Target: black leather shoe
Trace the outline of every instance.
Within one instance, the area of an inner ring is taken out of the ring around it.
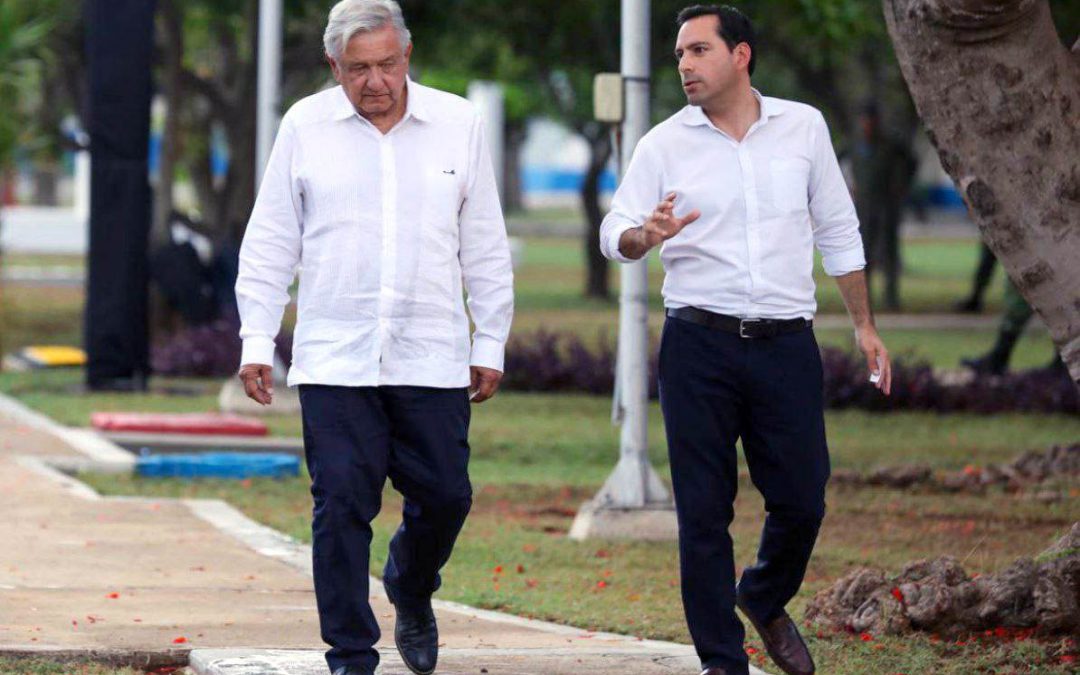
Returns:
[[[388,597],[396,610],[395,635],[395,644],[403,661],[410,671],[418,675],[429,675],[435,671],[438,653],[438,633],[436,621],[429,599],[417,605],[397,604],[389,588],[386,589]]]
[[[358,665],[346,665],[334,670],[332,675],[373,675],[373,671],[362,667]]]
[[[812,675],[816,672],[814,663],[808,649],[795,624],[788,614],[784,612],[764,625],[748,610],[741,598],[737,597],[736,604],[753,625],[762,639],[767,653],[778,667],[788,675]]]

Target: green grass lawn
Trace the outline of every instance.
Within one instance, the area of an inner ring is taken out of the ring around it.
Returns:
[[[472,427],[474,474],[506,476],[503,480],[554,485],[587,485],[603,481],[615,455],[619,431],[610,424],[611,403],[608,397],[501,392],[494,400],[476,407]],[[1064,415],[999,414],[994,416],[913,412],[874,413],[854,410],[826,412],[830,445],[834,451],[834,467],[868,470],[883,464],[923,462],[942,469],[962,469],[966,464],[1006,461],[1021,450],[1080,439],[1080,418]],[[218,381],[194,379],[156,379],[149,393],[87,393],[82,389],[80,370],[0,373],[0,391],[67,425],[87,426],[93,411],[216,412]],[[650,406],[650,450],[656,463],[664,463],[665,446],[658,403]],[[299,416],[272,415],[265,418],[273,436],[300,437]],[[567,431],[555,435],[553,429]]]
[[[609,423],[610,403],[605,397],[504,393],[474,410],[471,471],[476,491],[475,507],[447,571],[442,598],[581,626],[673,640],[687,641],[679,600],[677,556],[672,544],[612,542],[574,543],[565,537],[577,507],[594,493],[610,471],[617,453],[617,431]],[[811,595],[855,566],[875,563],[894,572],[912,559],[948,553],[964,560],[970,572],[990,572],[1046,547],[1072,522],[1080,518],[1080,500],[1075,489],[1058,502],[1046,504],[998,492],[980,496],[951,496],[872,489],[834,488],[829,493],[829,514],[803,590],[791,607],[797,616]],[[1010,459],[1022,451],[1080,438],[1080,419],[1068,416],[1030,415],[981,416],[837,411],[826,414],[834,467],[866,470],[886,464],[924,462],[944,471]],[[975,663],[986,672],[1008,672],[1032,658],[1046,659],[1045,673],[1069,672],[1052,664],[1057,642],[958,646],[932,642],[928,635],[906,640],[875,639],[873,646],[843,634],[810,636],[823,672],[847,674],[878,672],[876,664],[889,664],[890,672],[925,672],[925,663],[942,661],[942,672],[959,674]],[[78,371],[0,375],[0,389],[65,423],[85,425],[92,409],[203,411],[215,409],[217,382],[169,380],[156,383],[159,393],[137,395],[80,393]],[[310,499],[306,479],[179,482],[92,475],[83,477],[104,493],[224,498],[258,520],[304,541],[309,538]],[[762,503],[744,474],[733,528],[740,565],[751,563],[762,518]],[[387,540],[397,524],[400,499],[388,491],[384,512],[375,522],[374,571],[384,563]],[[667,474],[661,420],[655,403],[651,408],[650,451],[660,474]],[[297,435],[300,423],[294,416],[270,418],[275,435]],[[165,390],[188,392],[187,396],[165,396]]]
[[[16,659],[0,657],[0,672],[4,675],[143,675],[144,671],[128,668],[118,669],[113,667],[93,663],[61,662],[52,661],[43,658],[25,659]]]
[[[609,402],[600,397],[505,394],[475,409],[472,434],[475,506],[446,572],[442,598],[590,628],[687,642],[678,590],[678,562],[674,544],[604,541],[577,543],[565,537],[579,504],[593,495],[615,462],[617,435],[608,422]],[[895,572],[908,561],[947,553],[964,560],[969,572],[993,572],[1019,556],[1038,553],[1080,517],[1080,494],[1064,485],[1064,499],[1047,504],[999,492],[973,496],[832,487],[828,493],[829,512],[803,591],[790,608],[798,617],[811,595],[855,566],[874,564]],[[1021,451],[1080,438],[1080,420],[1058,416],[874,415],[857,411],[828,414],[829,441],[835,467],[867,469],[890,463],[926,462],[942,470],[1010,459]],[[1059,643],[964,645],[934,643],[928,635],[906,640],[875,638],[873,645],[847,635],[810,635],[822,672],[846,674],[889,672],[923,673],[927,664],[941,662],[941,673],[1008,672],[1031,658],[1053,660]],[[224,498],[256,519],[302,540],[309,540],[310,498],[306,479],[196,482],[90,475],[83,478],[104,493]],[[752,563],[764,504],[744,474],[732,529],[739,565]],[[376,520],[371,569],[377,573],[384,562],[387,543],[399,520],[400,498],[388,489],[383,514]],[[650,447],[660,474],[667,475],[660,421],[654,406]],[[1062,673],[1069,671],[1049,663],[1039,672]],[[977,664],[986,670],[964,670]]]

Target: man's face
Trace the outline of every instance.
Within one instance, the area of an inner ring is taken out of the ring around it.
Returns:
[[[690,104],[699,106],[729,91],[739,82],[740,68],[745,71],[749,62],[750,51],[748,45],[740,43],[732,51],[718,34],[719,16],[705,15],[689,20],[682,25],[678,34],[675,53],[684,90]]]
[[[356,109],[365,117],[382,115],[391,111],[403,98],[412,47],[411,43],[402,51],[397,33],[392,26],[387,25],[373,31],[355,34],[349,41],[339,60],[329,59],[335,80],[341,84]]]

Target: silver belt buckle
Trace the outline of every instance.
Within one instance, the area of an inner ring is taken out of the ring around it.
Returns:
[[[745,333],[747,324],[756,324],[761,322],[757,319],[740,319],[739,326],[739,338],[749,339],[754,337]]]

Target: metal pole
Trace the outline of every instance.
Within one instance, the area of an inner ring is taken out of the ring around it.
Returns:
[[[667,502],[670,496],[649,464],[648,449],[648,261],[643,259],[621,267],[620,320],[620,340],[624,343],[619,366],[623,369],[621,391],[624,409],[620,448],[620,464],[629,464],[633,469],[631,481],[624,481],[617,499],[619,506],[640,507],[650,503]],[[650,0],[622,0],[621,66],[625,82],[626,108],[622,139],[621,170],[625,173],[637,141],[648,132],[650,124]]]
[[[259,17],[257,99],[256,162],[256,190],[260,184],[272,148],[279,122],[280,88],[281,77],[282,27],[283,19],[282,0],[260,0]]]
[[[657,540],[673,540],[677,535],[677,524],[670,496],[648,459],[648,287],[647,260],[621,266],[620,324],[614,418],[622,421],[619,462],[596,496],[581,507],[568,534],[570,539],[583,540],[594,537]],[[625,103],[619,155],[622,173],[626,172],[634,147],[649,127],[649,46],[650,0],[622,0],[621,65]]]
[[[617,406],[621,420],[620,461],[593,502],[598,508],[639,509],[649,506],[667,506],[671,502],[668,493],[648,459],[648,262],[643,260],[621,266],[620,321],[617,367],[618,371]],[[621,170],[625,172],[637,142],[648,130],[650,122],[649,0],[622,0],[621,63],[625,92],[625,113],[620,151]]]

